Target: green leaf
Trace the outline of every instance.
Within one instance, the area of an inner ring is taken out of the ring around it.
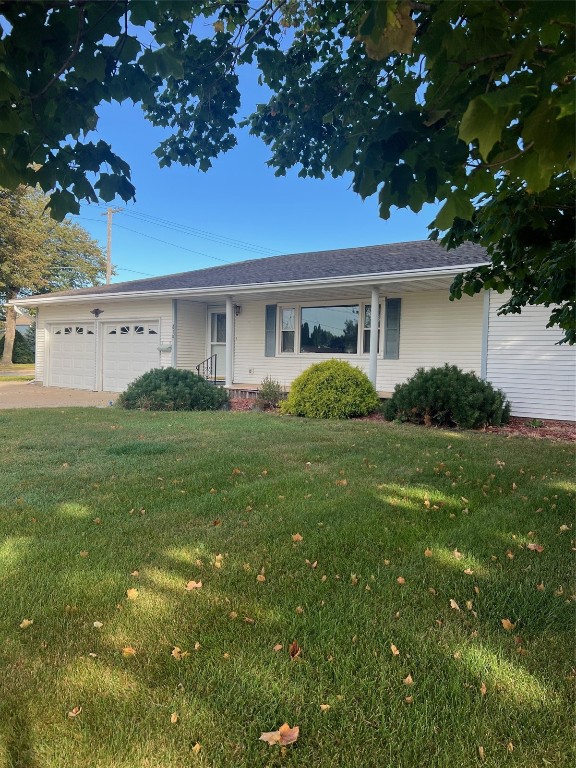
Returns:
[[[502,110],[494,111],[484,97],[480,96],[472,100],[465,111],[461,121],[458,136],[469,145],[477,139],[481,156],[485,161],[496,143],[500,140],[505,121],[506,113]]]
[[[471,220],[474,213],[474,208],[468,195],[465,190],[455,190],[448,198],[434,220],[433,225],[441,230],[448,230],[452,225],[455,219]]]

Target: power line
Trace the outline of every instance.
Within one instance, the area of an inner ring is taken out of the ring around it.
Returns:
[[[172,247],[178,248],[185,251],[227,264],[232,263],[228,260],[221,259],[202,252],[197,251],[178,244],[171,243],[156,237],[122,225],[116,222],[115,226],[159,242]],[[98,220],[83,216],[79,216],[80,219],[97,223],[104,223]]]
[[[125,215],[129,216],[154,225],[178,231],[215,242],[224,245],[244,250],[254,251],[263,255],[268,255],[272,252],[280,255],[280,251],[255,244],[210,231],[192,227],[188,225],[154,216],[143,211],[124,210]]]

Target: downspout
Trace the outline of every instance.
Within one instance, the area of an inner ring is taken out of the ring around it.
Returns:
[[[378,334],[380,322],[379,313],[379,291],[378,287],[372,287],[371,298],[371,309],[370,340],[369,365],[368,378],[376,389],[377,373],[378,341]]]
[[[234,347],[234,309],[231,295],[226,297],[226,342],[225,365],[225,387],[231,387],[233,382],[233,369]]]
[[[178,300],[173,298],[172,305],[172,367],[177,367],[177,350],[178,328]]]
[[[485,381],[487,380],[488,341],[489,329],[490,296],[490,290],[485,290],[483,298],[483,312],[482,335],[481,357],[480,378]]]

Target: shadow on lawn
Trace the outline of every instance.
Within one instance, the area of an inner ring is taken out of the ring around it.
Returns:
[[[9,768],[41,768],[41,765],[35,757],[30,724],[30,718],[26,705],[22,704],[21,698],[15,695],[7,695],[0,705],[0,733],[3,737]]]

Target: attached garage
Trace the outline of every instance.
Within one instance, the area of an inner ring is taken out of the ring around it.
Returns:
[[[123,391],[133,380],[149,370],[162,366],[161,354],[160,320],[127,319],[115,322],[93,322],[71,321],[47,324],[47,374],[46,381],[48,385],[66,388],[116,392]]]
[[[63,324],[54,324],[48,327],[48,385],[53,386],[78,389],[94,390],[96,381],[96,336],[94,323],[70,322]]]
[[[103,323],[101,328],[102,340],[102,391],[121,392],[134,380],[149,370],[160,367],[159,333],[160,329],[160,322],[124,321],[120,323]]]

